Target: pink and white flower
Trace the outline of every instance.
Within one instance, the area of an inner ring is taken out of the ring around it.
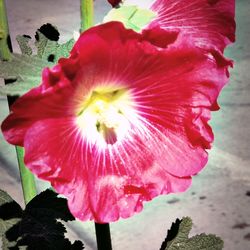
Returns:
[[[121,217],[126,218],[142,210],[143,202],[162,194],[185,191],[191,185],[191,177],[199,172],[205,165],[207,161],[206,149],[210,148],[214,136],[208,123],[211,111],[217,108],[216,101],[220,91],[228,79],[227,67],[231,64],[217,53],[209,53],[182,41],[180,36],[177,44],[169,44],[166,49],[160,50],[149,42],[146,37],[131,30],[126,30],[120,22],[111,22],[90,29],[82,34],[72,50],[69,58],[63,58],[51,69],[46,68],[43,72],[41,85],[31,90],[15,102],[11,107],[11,113],[2,124],[2,130],[7,142],[25,147],[25,165],[40,178],[50,181],[55,190],[68,198],[69,207],[73,215],[82,220],[94,220],[100,223],[115,221]]]

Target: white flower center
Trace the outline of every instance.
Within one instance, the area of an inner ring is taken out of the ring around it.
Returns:
[[[132,107],[131,95],[128,90],[123,88],[119,89],[112,89],[109,88],[105,89],[97,89],[91,93],[90,97],[85,101],[81,107],[80,112],[78,112],[76,122],[85,138],[86,137],[88,141],[94,144],[105,147],[108,145],[112,145],[121,140],[125,137],[127,133],[130,128],[130,124],[129,120],[135,115],[135,111]]]

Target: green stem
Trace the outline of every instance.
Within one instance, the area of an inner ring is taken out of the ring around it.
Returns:
[[[93,0],[81,0],[80,4],[81,18],[81,29],[80,31],[82,32],[93,26],[93,19],[94,13]]]
[[[25,165],[23,160],[24,158],[24,149],[21,147],[17,146],[16,149],[19,167],[21,181],[22,185],[23,193],[25,204],[26,204],[35,197],[37,193],[36,188],[36,186],[34,176],[30,171]]]
[[[0,0],[0,55],[1,59],[5,60],[9,60],[11,56],[11,53],[8,46],[8,33],[8,24],[7,20],[6,11],[4,0]]]
[[[36,191],[35,180],[33,174],[26,168],[23,160],[24,158],[24,151],[22,147],[16,147],[17,156],[18,160],[20,175],[22,186],[25,204],[26,204],[36,195]],[[6,9],[4,0],[0,0],[0,59],[5,60],[10,60],[11,56],[11,42],[9,36],[8,22],[7,20]],[[14,100],[13,99],[13,98],[8,97],[9,106]],[[7,79],[4,83],[8,83]]]

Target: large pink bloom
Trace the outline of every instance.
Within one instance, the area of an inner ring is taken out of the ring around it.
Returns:
[[[68,59],[61,59],[55,68],[43,70],[42,84],[18,99],[11,108],[11,113],[1,126],[7,142],[25,147],[25,162],[28,168],[39,177],[49,181],[56,190],[68,198],[69,207],[74,216],[82,220],[94,220],[101,223],[113,221],[131,216],[142,209],[143,201],[150,200],[158,195],[184,191],[190,186],[192,176],[201,170],[207,162],[207,150],[213,140],[212,130],[207,122],[210,118],[210,111],[217,108],[216,101],[218,94],[228,78],[227,68],[230,63],[217,54],[204,54],[199,48],[193,48],[180,40],[177,45],[171,44],[164,50],[158,50],[141,35],[125,28],[118,22],[112,22],[92,28],[83,33],[75,45]]]
[[[183,33],[182,34],[188,35],[188,39],[192,41],[196,46],[206,49],[214,49],[222,52],[226,46],[235,40],[235,23],[234,19],[235,11],[235,0],[146,0],[142,1],[134,0],[126,0],[122,1],[116,1],[112,3],[116,5],[120,2],[123,2],[128,5],[140,5],[138,7],[150,9],[156,13],[156,17],[148,25],[144,30],[149,30],[156,27],[169,32]],[[158,33],[156,39],[162,40],[162,37]]]

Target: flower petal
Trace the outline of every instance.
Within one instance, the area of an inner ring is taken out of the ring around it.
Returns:
[[[106,149],[106,153],[100,154],[95,145],[88,145],[80,130],[75,127],[74,119],[49,119],[34,123],[32,127],[27,131],[25,138],[25,163],[30,169],[34,173],[41,178],[50,181],[57,191],[65,195],[69,200],[69,207],[74,216],[83,220],[91,219],[103,223],[117,220],[119,217],[126,218],[141,210],[143,200],[150,200],[157,195],[166,193],[183,191],[187,189],[191,182],[191,177],[181,178],[175,177],[167,173],[162,167],[155,165],[144,171],[143,164],[150,160],[143,153],[140,158],[134,156],[135,149],[129,148],[121,154],[118,151],[123,149],[118,147],[113,153],[110,149]],[[136,168],[142,176],[135,173]],[[47,138],[41,142],[40,138]],[[123,153],[128,155],[124,157]],[[128,170],[133,167],[132,171]]]
[[[60,117],[68,113],[72,112],[72,110],[69,96],[73,86],[69,86],[65,88],[55,89],[47,93],[43,93],[41,84],[41,86],[33,89],[20,98],[12,105],[10,109],[11,113],[4,121],[1,125],[2,130],[7,141],[12,144],[23,146],[24,136],[28,128],[35,122],[39,120],[44,119],[51,117]],[[65,111],[65,106],[70,108]],[[47,69],[43,70],[47,72]]]
[[[167,31],[180,31],[180,32],[188,35],[188,37],[196,46],[207,49],[214,49],[222,52],[226,46],[235,40],[235,24],[234,20],[235,2],[234,0],[193,0],[189,1],[183,0],[178,1],[174,0],[155,0],[150,8],[157,13],[157,17],[149,25],[149,27],[159,26]]]

